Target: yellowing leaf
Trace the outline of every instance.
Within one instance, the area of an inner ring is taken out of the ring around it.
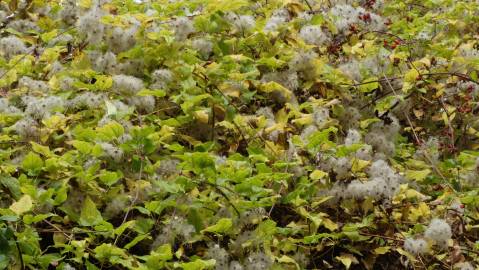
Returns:
[[[39,155],[33,152],[31,152],[27,154],[23,160],[22,165],[23,169],[33,173],[38,171],[42,168],[44,164],[43,161]]]
[[[406,173],[406,177],[408,180],[423,181],[431,172],[431,170],[429,169],[425,169],[423,170],[407,170]]]
[[[92,0],[80,0],[78,3],[79,6],[86,9],[90,8],[92,4]]]
[[[79,222],[80,225],[85,226],[92,226],[97,225],[104,220],[103,219],[101,215],[101,214],[97,209],[95,203],[89,198],[91,197],[87,197],[84,202],[81,211]]]
[[[194,117],[200,122],[206,124],[209,122],[209,116],[207,111],[205,110],[198,110],[193,113]]]
[[[20,215],[27,212],[31,210],[33,206],[32,198],[28,195],[23,195],[18,201],[13,203],[9,208],[11,210],[15,213],[15,214]]]
[[[408,92],[415,84],[416,80],[420,74],[419,73],[415,68],[411,69],[407,72],[405,73],[404,77],[404,81],[402,91],[404,92]]]
[[[288,263],[297,265],[296,261],[292,258],[285,255],[284,255],[278,259],[278,262],[283,263]]]
[[[36,143],[32,141],[31,140],[32,149],[36,152],[45,156],[46,157],[50,157],[54,155],[50,150],[48,146],[44,146]]]
[[[368,93],[378,88],[379,88],[379,84],[378,79],[377,77],[370,77],[372,78],[365,79],[359,87],[359,90],[364,93]]]
[[[416,262],[416,257],[411,254],[403,249],[399,247],[395,249],[397,250],[396,251],[400,254],[404,256],[408,257],[408,259],[414,262],[415,260]]]
[[[158,90],[143,89],[137,93],[137,96],[150,96],[163,97],[167,94],[166,93],[164,90],[156,89]]]
[[[378,255],[382,255],[388,253],[390,251],[391,247],[379,247],[375,249],[374,252],[374,253]]]
[[[328,230],[333,231],[337,230],[339,228],[338,224],[335,223],[331,220],[327,218],[323,217],[322,222],[323,220],[323,226],[328,229]]]
[[[232,220],[229,218],[222,218],[214,225],[208,227],[201,231],[203,232],[207,232],[220,233],[218,234],[224,233],[231,229],[232,227]]]
[[[245,6],[249,5],[248,1],[244,0],[233,0],[235,1],[227,0],[211,0],[207,2],[208,4],[206,10],[208,12],[220,11],[224,12],[234,10],[239,8]]]
[[[74,140],[66,143],[73,145],[80,153],[85,154],[89,154],[91,151],[93,147],[93,144],[88,142],[76,140]]]
[[[239,88],[234,86],[229,83],[223,83],[219,85],[218,88],[221,92],[228,96],[235,97],[239,97],[241,93],[240,94]]]
[[[372,162],[363,160],[355,158],[354,158],[352,162],[351,172],[352,171],[353,173],[360,172],[361,172]]]
[[[304,114],[302,117],[292,120],[292,123],[295,124],[303,126],[306,125],[312,124],[314,119],[313,118],[313,114]]]
[[[280,93],[285,96],[286,100],[290,98],[292,94],[291,91],[280,84],[276,82],[271,81],[263,84],[260,86],[260,90],[263,92],[268,93],[276,92]]]
[[[310,174],[310,178],[313,180],[317,180],[322,178],[328,176],[328,173],[325,172],[320,170],[315,170]]]
[[[409,220],[412,222],[417,222],[419,218],[424,218],[429,216],[430,215],[430,211],[429,207],[426,203],[422,202],[420,202],[417,207],[413,207],[411,206],[409,210]]]
[[[334,258],[338,260],[347,268],[345,269],[349,269],[352,263],[356,264],[359,263],[357,259],[351,254],[342,253],[341,256],[337,256]]]
[[[115,121],[112,121],[105,125],[96,129],[98,133],[99,138],[100,138],[104,140],[111,140],[115,138],[117,138],[124,134],[124,129],[122,125]]]

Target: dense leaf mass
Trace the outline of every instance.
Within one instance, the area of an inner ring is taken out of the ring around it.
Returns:
[[[110,0],[0,0],[0,269],[227,269],[231,270],[284,269],[475,269],[479,262],[479,84],[478,1],[456,0],[160,0],[156,1]]]

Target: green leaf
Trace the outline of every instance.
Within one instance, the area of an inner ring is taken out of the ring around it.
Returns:
[[[84,202],[81,211],[79,222],[80,225],[85,226],[92,226],[100,224],[103,220],[101,214],[97,209],[95,203],[89,198],[91,197],[87,197]]]
[[[54,155],[50,150],[48,146],[44,146],[36,143],[32,141],[31,140],[32,149],[36,152],[45,156],[46,157],[52,157]]]
[[[175,263],[174,265],[175,267],[179,267],[185,270],[198,270],[209,269],[215,266],[216,262],[214,259],[206,260],[197,259],[196,261],[185,263]]]
[[[423,170],[407,170],[406,173],[406,177],[408,180],[423,181],[431,172],[431,170],[429,169],[425,169]]]
[[[42,168],[44,164],[44,163],[40,156],[37,154],[33,152],[29,152],[25,157],[23,160],[22,164],[22,168],[29,172],[29,174],[34,175],[38,173]]]
[[[58,29],[56,29],[52,30],[52,31],[41,34],[41,39],[45,42],[47,43],[58,35]]]
[[[122,248],[126,249],[128,249],[127,250],[136,245],[140,242],[146,238],[152,238],[147,234],[142,234],[144,235],[139,235],[137,236],[131,241]]]
[[[92,151],[93,145],[94,144],[87,142],[78,140],[74,140],[69,142],[67,142],[77,149],[80,153],[84,154],[88,154]]]
[[[22,194],[20,186],[20,183],[18,179],[10,176],[0,176],[0,182],[4,187],[8,188],[8,189],[12,196],[13,194],[14,199],[19,199]]]
[[[225,233],[229,231],[232,227],[232,220],[229,218],[222,218],[214,225],[208,227],[201,231],[204,232],[211,232],[219,234]]]
[[[339,237],[335,234],[325,233],[319,233],[321,234],[317,234],[309,236],[304,237],[303,242],[303,243],[308,244],[312,244],[320,242],[322,239],[327,238],[333,239],[337,239]]]
[[[315,170],[310,174],[310,178],[313,180],[318,180],[324,177],[328,176],[328,173],[325,172],[320,170]]]
[[[155,249],[152,253],[153,254],[160,260],[163,261],[167,261],[172,259],[173,257],[172,249],[170,244],[164,244]]]
[[[377,77],[372,77],[363,81],[361,85],[359,86],[359,90],[364,93],[368,93],[374,90],[379,88],[379,84],[378,79]]]
[[[123,249],[120,248],[111,244],[108,244],[104,243],[94,249],[95,257],[96,258],[101,262],[107,261],[111,263],[112,264],[120,264],[130,269],[132,268],[132,260]]]
[[[155,90],[143,89],[136,94],[139,96],[151,96],[162,97],[166,96],[166,92],[163,90]]]
[[[407,72],[406,72],[404,76],[404,80],[403,84],[402,91],[406,93],[407,92],[413,88],[417,79],[420,74],[419,73],[415,68],[411,69]]]
[[[101,127],[97,128],[98,136],[100,139],[108,141],[119,137],[124,134],[124,129],[122,125],[115,121],[112,121]]]
[[[99,175],[99,177],[100,181],[104,184],[108,186],[110,186],[114,184],[121,178],[121,174],[116,172],[104,171]]]
[[[33,202],[31,197],[28,195],[24,195],[17,201],[12,204],[9,208],[11,210],[16,214],[20,216],[21,215],[31,210],[33,206]]]

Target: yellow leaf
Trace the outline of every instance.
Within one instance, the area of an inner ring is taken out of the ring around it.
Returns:
[[[315,170],[310,174],[310,178],[313,180],[317,180],[322,178],[328,175],[329,174],[325,172],[320,170]]]
[[[409,214],[409,220],[412,222],[416,222],[420,219],[418,218],[424,218],[429,216],[430,215],[430,211],[429,207],[426,203],[422,202],[420,202],[416,208],[414,207],[410,207]]]
[[[408,189],[406,192],[406,198],[410,199],[417,198],[423,200],[427,199],[429,197],[419,192],[414,189]]]
[[[405,73],[404,78],[404,82],[403,86],[402,91],[406,92],[412,88],[415,84],[416,80],[420,74],[419,73],[415,68],[411,69],[407,72]]]
[[[303,116],[299,118],[292,120],[293,125],[294,124],[297,124],[302,126],[312,124],[313,122],[313,115],[311,114],[303,114]]]
[[[238,97],[240,96],[240,92],[238,87],[234,87],[234,86],[228,83],[223,83],[219,85],[218,88],[221,92],[228,96],[234,97]]]
[[[197,120],[202,123],[207,124],[209,120],[209,116],[207,112],[204,110],[199,110],[194,112],[194,115]]]
[[[297,265],[296,261],[292,258],[285,255],[284,255],[278,259],[278,262],[283,263],[291,263]]]
[[[31,210],[33,206],[32,198],[28,195],[23,195],[18,201],[13,203],[9,208],[11,210],[15,213],[15,214],[20,215]]]
[[[418,119],[422,118],[423,114],[424,116],[424,112],[423,110],[419,110],[413,109],[414,114]]]
[[[327,218],[324,218],[323,216],[323,226],[328,229],[328,230],[333,231],[337,230],[339,227],[338,225],[331,220]]]
[[[311,205],[312,208],[314,208],[319,205],[335,197],[333,196],[325,196],[327,197],[323,197],[318,200],[313,202]]]
[[[356,264],[359,263],[358,261],[352,254],[342,253],[341,256],[336,256],[335,258],[341,262],[346,268],[347,269],[349,269],[352,263]]]
[[[411,254],[403,249],[399,247],[395,249],[397,250],[396,251],[400,254],[404,256],[409,257],[407,258],[413,262],[416,261],[416,257]]]
[[[375,249],[374,252],[374,253],[378,255],[382,255],[388,253],[390,251],[391,247],[379,247]]]
[[[272,82],[265,83],[260,86],[260,90],[263,92],[267,93],[278,92],[284,95],[286,99],[290,99],[291,95],[292,95],[291,91],[280,84],[272,81]]]
[[[356,55],[365,56],[364,48],[364,44],[360,42],[358,42],[358,43],[351,47],[351,54]]]
[[[353,173],[360,172],[361,172],[372,162],[363,160],[355,158],[354,158],[352,162],[352,166],[351,170]]]
[[[90,0],[80,0],[79,3],[78,3],[80,7],[85,8],[87,9],[91,7],[92,3],[92,1]]]
[[[407,170],[406,173],[406,177],[408,180],[423,181],[431,172],[431,170],[429,169],[425,169],[423,170]]]

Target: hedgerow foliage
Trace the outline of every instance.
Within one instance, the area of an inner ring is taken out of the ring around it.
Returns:
[[[479,85],[478,2],[462,0],[333,0],[193,0],[185,1],[79,0],[9,0],[0,2],[0,150],[0,269],[364,269],[474,269],[478,261],[479,179]]]

